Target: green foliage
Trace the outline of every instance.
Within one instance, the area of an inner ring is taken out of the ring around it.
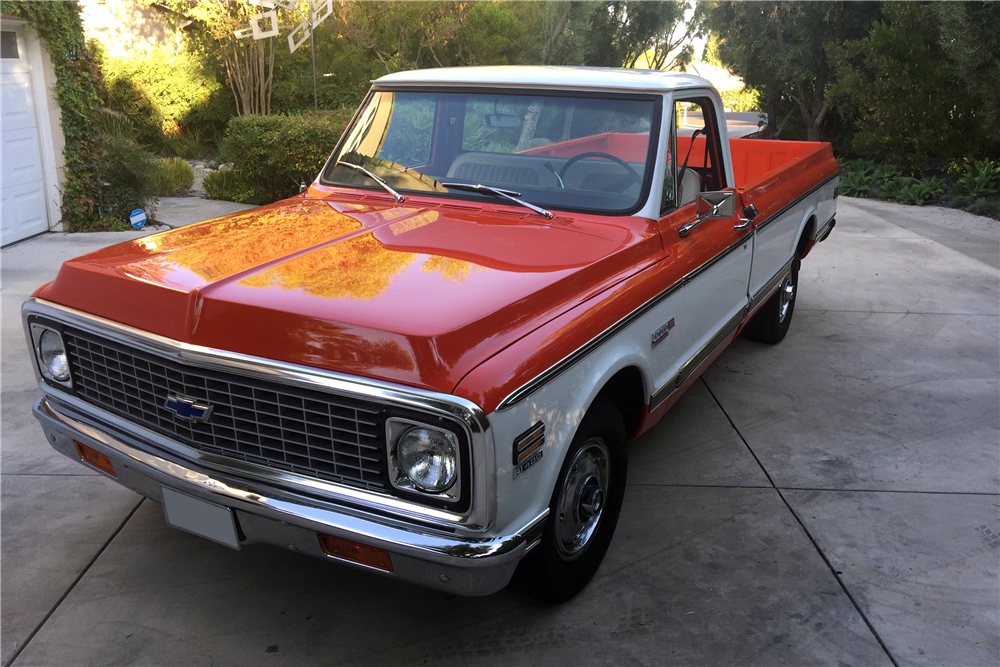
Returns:
[[[961,208],[973,214],[989,217],[1000,220],[1000,201],[994,198],[987,199],[976,199],[963,205]]]
[[[20,18],[28,22],[46,42],[56,76],[56,96],[61,109],[61,125],[65,142],[63,153],[65,160],[65,182],[62,187],[61,218],[66,228],[71,231],[93,229],[99,226],[98,209],[100,178],[98,167],[101,156],[101,137],[93,128],[99,123],[98,112],[101,105],[101,75],[85,44],[77,2],[60,1],[46,2],[17,2],[2,0],[0,10],[3,14]]]
[[[1000,141],[1000,33],[997,29],[1000,24],[1000,2],[941,2],[934,5],[941,27],[941,46],[954,65],[954,69],[965,86],[967,93],[974,98],[976,112],[982,119],[981,129],[984,138],[995,147]]]
[[[881,198],[887,201],[898,201],[900,198],[905,188],[915,184],[914,180],[909,178],[897,176],[887,180],[882,183],[880,192]]]
[[[151,189],[153,194],[158,197],[172,196],[183,193],[190,189],[194,181],[194,173],[190,165],[184,159],[177,157],[156,160],[156,167],[151,175]]]
[[[311,182],[316,176],[335,146],[353,112],[352,108],[291,115],[266,116],[244,116],[231,119],[222,142],[222,159],[232,165],[232,172],[239,185],[226,191],[237,193],[232,200],[243,203],[264,204],[297,194],[300,181]]]
[[[741,90],[726,90],[720,92],[724,106],[727,111],[738,112],[748,112],[759,111],[763,108],[760,93],[753,89],[749,88],[745,88]]]
[[[104,151],[102,163],[102,176],[107,184],[102,190],[103,215],[105,223],[120,222],[128,223],[130,212],[138,208],[144,209],[151,219],[156,204],[154,186],[157,169],[157,163],[153,156],[135,141],[125,136],[107,135],[104,141]]]
[[[681,0],[656,2],[630,1],[616,1],[595,3],[591,16],[591,28],[589,32],[590,51],[587,55],[586,64],[607,67],[634,67],[650,48],[654,49],[653,61],[655,70],[666,64],[670,53],[680,47],[681,51],[677,64],[684,65],[691,61],[693,50],[690,46],[682,47],[683,37],[675,35],[677,27],[683,20],[688,3]]]
[[[220,170],[206,175],[203,181],[203,186],[211,199],[239,202],[245,203],[262,199],[254,186],[247,184],[231,170]]]
[[[828,53],[831,47],[846,40],[862,37],[879,13],[880,3],[787,2],[770,0],[765,2],[699,2],[698,11],[704,14],[705,25],[713,34],[708,55],[736,73],[751,87],[760,92],[769,120],[764,134],[770,138],[779,138],[789,121],[801,128],[811,141],[823,138],[831,107],[828,90],[834,75]]]
[[[953,196],[965,199],[982,199],[996,194],[998,190],[997,186],[1000,179],[1000,166],[988,159],[983,159],[966,165],[964,174],[957,182],[952,192]]]
[[[188,129],[183,130],[168,142],[169,146],[180,156],[198,160],[203,159],[207,154],[213,150],[213,146],[208,140],[205,134],[201,132],[197,125]]]
[[[896,197],[897,202],[902,204],[922,206],[927,202],[938,199],[943,192],[944,187],[944,183],[938,179],[933,177],[919,182],[912,182],[905,185],[900,189]]]
[[[201,136],[210,136],[222,130],[226,121],[233,114],[232,97],[217,79],[214,69],[206,65],[203,59],[190,53],[172,54],[159,49],[147,55],[136,55],[129,58],[102,58],[102,69],[105,81],[107,106],[125,114],[136,124],[138,141],[157,150],[181,134],[182,128],[200,132]]]
[[[889,164],[887,165],[881,165],[876,168],[873,175],[874,182],[883,187],[884,187],[889,183],[897,179],[901,176],[900,170],[894,165]]]
[[[939,45],[940,31],[934,6],[922,3],[886,3],[883,10],[883,19],[875,24],[864,38],[845,42],[831,49],[841,79],[833,89],[839,109],[854,120],[855,133],[851,145],[854,151],[879,162],[899,165],[906,174],[917,175],[929,157],[938,156],[946,158],[963,157],[977,152],[980,133],[970,99],[954,75],[953,68]]]
[[[856,160],[843,167],[844,171],[840,183],[841,192],[846,196],[855,197],[866,197],[875,182],[875,176],[876,170],[873,162],[866,160]]]

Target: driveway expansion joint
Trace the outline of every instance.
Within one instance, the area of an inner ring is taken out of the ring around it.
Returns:
[[[760,460],[708,384],[704,376],[699,379],[706,388],[713,399],[760,468],[783,503],[799,525],[846,595],[894,667],[900,666],[886,644],[855,598],[851,593],[833,565],[799,516],[795,511]]]
[[[17,648],[3,667],[11,667],[21,653],[72,592],[133,516],[146,499],[142,496],[134,507],[86,565],[82,569],[78,575],[45,615],[34,629]]]

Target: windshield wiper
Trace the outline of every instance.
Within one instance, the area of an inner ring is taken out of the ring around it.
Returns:
[[[478,184],[455,183],[449,182],[441,182],[442,186],[450,188],[463,189],[473,191],[490,193],[494,195],[514,202],[522,206],[526,207],[548,219],[552,219],[555,216],[549,211],[517,198],[521,195],[519,192],[511,191]]]
[[[398,203],[405,202],[405,197],[394,189],[382,178],[365,168],[355,164],[340,160],[335,163],[340,166],[344,166],[364,174],[374,180],[388,192],[395,197]]]

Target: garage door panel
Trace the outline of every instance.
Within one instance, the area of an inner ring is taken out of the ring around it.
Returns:
[[[45,204],[41,189],[35,184],[29,183],[19,186],[10,186],[4,185],[0,202],[0,218],[2,218],[2,229],[0,229],[0,245],[5,245],[21,238],[48,230]]]
[[[3,132],[30,127],[35,127],[36,123],[32,99],[32,88],[29,72],[4,72],[0,77],[2,84],[2,110],[0,114]]]
[[[2,169],[3,188],[10,186],[16,186],[34,182],[40,190],[43,186],[42,180],[43,176],[37,133],[36,128],[32,127],[19,130],[11,131],[4,130],[0,139],[2,155]]]

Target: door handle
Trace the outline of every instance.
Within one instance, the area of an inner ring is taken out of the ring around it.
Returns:
[[[753,224],[753,219],[740,217],[739,219],[739,224],[734,225],[733,230],[745,230]]]

